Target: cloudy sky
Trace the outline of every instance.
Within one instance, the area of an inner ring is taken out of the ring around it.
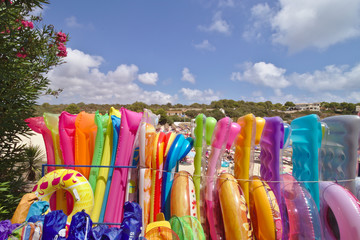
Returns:
[[[276,1],[240,0],[193,0],[171,1],[166,0],[152,1],[147,0],[127,1],[75,1],[52,1],[42,12],[45,23],[52,24],[58,29],[70,34],[66,63],[49,72],[51,87],[65,89],[59,98],[42,97],[38,103],[48,102],[53,104],[78,102],[93,103],[117,103],[124,104],[139,101],[147,103],[209,103],[214,100],[225,99],[252,101],[294,102],[335,101],[360,102],[360,0],[280,0]]]

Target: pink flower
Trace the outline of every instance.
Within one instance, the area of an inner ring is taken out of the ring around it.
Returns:
[[[26,58],[27,54],[26,53],[22,53],[18,52],[16,55],[17,57],[22,58]]]
[[[24,28],[28,27],[28,21],[26,21],[22,20],[21,22],[24,27]]]
[[[67,55],[67,53],[65,45],[62,43],[61,42],[58,46],[59,53],[57,53],[57,56],[64,57],[68,56]]]
[[[26,21],[22,20],[21,22],[24,27],[24,28],[29,27],[31,29],[33,29],[34,26],[32,22],[28,21]]]
[[[32,22],[28,22],[28,26],[31,30],[32,28],[33,30],[34,26]]]
[[[65,33],[59,32],[57,34],[57,40],[61,42],[62,43],[66,42],[67,37]]]

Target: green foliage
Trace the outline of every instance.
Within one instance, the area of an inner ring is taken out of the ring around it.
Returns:
[[[292,102],[291,101],[287,101],[284,105],[284,106],[289,107],[295,107],[296,105]]]
[[[168,119],[168,118],[167,114],[165,110],[161,108],[162,109],[158,109],[155,113],[155,114],[160,115],[159,124],[163,125],[167,123]]]
[[[0,203],[0,220],[11,219],[12,216],[20,200],[20,196],[12,191],[11,182],[0,182],[0,194],[1,198]]]
[[[72,114],[76,114],[80,113],[80,107],[74,103],[70,104],[65,108],[65,112],[66,110],[67,112]]]
[[[65,56],[66,47],[63,45],[67,40],[59,37],[53,26],[41,25],[41,17],[30,16],[30,13],[37,7],[41,7],[47,1],[41,0],[19,0],[11,2],[8,0],[0,1],[0,113],[0,183],[9,182],[7,193],[8,192],[15,198],[20,197],[27,187],[27,182],[25,173],[28,168],[27,157],[25,149],[21,142],[20,135],[27,136],[29,130],[24,121],[27,118],[34,116],[36,100],[43,94],[56,94],[53,90],[48,89],[49,81],[46,75],[53,67],[62,63],[62,59],[60,55]],[[1,212],[8,212],[7,218],[10,217],[14,209],[15,200],[9,201],[1,196],[0,201],[2,208]]]
[[[45,154],[40,147],[41,146],[29,144],[31,145],[25,147],[25,154],[26,158],[25,165],[26,171],[25,169],[26,180],[31,181],[36,181],[40,179],[41,171],[40,169],[42,161],[45,160]]]

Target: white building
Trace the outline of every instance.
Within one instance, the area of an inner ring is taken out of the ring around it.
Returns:
[[[315,103],[295,103],[295,107],[294,108],[299,111],[320,111],[320,107],[321,103],[319,102]]]
[[[360,105],[356,105],[356,112],[360,112]]]

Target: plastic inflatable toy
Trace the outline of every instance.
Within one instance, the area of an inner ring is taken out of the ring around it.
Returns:
[[[322,129],[319,117],[314,114],[301,117],[293,120],[291,124],[292,132],[292,136],[291,134],[293,153],[292,157],[293,165],[293,175],[297,181],[318,181],[319,179],[318,174],[319,176],[318,158],[319,148],[321,147],[322,135]],[[306,187],[312,196],[318,208],[319,208],[319,187],[317,182],[312,183],[305,183]]]
[[[231,174],[226,173],[221,175],[218,179],[217,186],[224,227],[225,231],[225,235],[226,239],[237,239],[241,240],[246,239],[252,239],[252,232],[250,219],[248,210],[244,195],[236,180]]]
[[[146,122],[142,122],[140,126],[140,166],[146,168],[140,168],[139,189],[139,201],[142,208],[143,214],[142,213],[143,219],[143,231],[145,230],[150,218],[150,207],[151,185],[151,168],[151,161],[156,133],[154,126]]]
[[[172,184],[173,176],[174,172],[175,174],[175,169],[177,161],[179,160],[179,156],[180,152],[185,140],[184,136],[182,134],[178,134],[180,135],[177,135],[174,141],[169,150],[164,167],[163,177],[162,188],[161,203],[162,211],[164,214],[166,219],[170,219],[170,192]]]
[[[60,114],[59,119],[59,128],[60,148],[62,153],[64,164],[69,165],[74,165],[75,163],[75,148],[74,150],[75,142],[75,130],[76,132],[75,125],[76,115],[73,115],[64,111]],[[72,166],[70,169],[74,169]]]
[[[160,116],[152,113],[151,110],[145,109],[138,129],[135,137],[133,149],[132,163],[130,164],[133,166],[139,166],[140,160],[140,134],[141,128],[145,126],[148,123],[154,126],[157,126],[158,122]],[[129,169],[128,174],[128,179],[126,195],[126,201],[138,201],[138,185],[139,179],[138,181],[139,170],[137,169]],[[144,167],[143,164],[142,167]]]
[[[75,143],[75,165],[91,165],[92,160],[94,151],[96,134],[97,130],[97,127],[94,120],[96,114],[91,114],[84,112],[80,112],[77,116],[75,123],[76,128]],[[75,167],[75,170],[81,172],[88,180],[90,172],[90,168],[86,167]]]
[[[163,132],[158,132],[155,138],[153,151],[152,162],[152,182],[151,186],[150,205],[150,217],[149,222],[153,222],[157,214],[160,212],[161,208],[161,184],[157,180],[160,173],[160,172],[156,170],[163,170],[159,168],[161,164],[161,167],[163,164],[164,156],[164,149],[165,133]]]
[[[174,215],[169,221],[171,225],[171,229],[177,234],[180,240],[185,240],[189,239],[198,240],[206,240],[203,229],[200,222],[195,217],[189,216],[178,217]]]
[[[265,119],[265,126],[263,127],[262,136],[260,142],[261,150],[260,159],[261,165],[260,169],[260,173],[262,180],[269,181],[268,185],[269,185],[272,191],[276,198],[276,204],[272,203],[273,206],[278,205],[278,209],[282,205],[282,201],[280,189],[280,162],[282,162],[282,157],[280,149],[282,149],[284,145],[284,126],[281,117],[270,117]],[[279,236],[281,229],[278,227],[276,236]],[[282,226],[286,226],[285,219],[282,219]],[[286,229],[282,229],[282,231],[287,231]],[[285,216],[282,212],[281,216]],[[288,233],[284,233],[286,237]],[[281,213],[282,211],[281,207],[280,209]],[[278,222],[278,219],[274,220]]]
[[[240,126],[241,130],[238,137],[235,141],[234,170],[234,175],[236,179],[240,179],[249,180],[249,172],[252,172],[252,169],[250,169],[250,161],[253,157],[254,146],[256,133],[256,120],[254,114],[248,114],[238,119],[237,122]],[[243,190],[245,198],[247,203],[249,203],[249,181],[244,181],[238,180],[242,190]]]
[[[179,171],[181,172],[175,173],[173,184],[171,191],[171,216],[175,216],[179,217],[186,216],[191,216],[196,217],[196,199],[194,186],[193,181],[191,176],[188,172],[184,171]]]
[[[262,135],[263,129],[265,125],[265,119],[260,117],[256,117],[256,128],[255,141],[255,145],[259,145],[260,143],[260,142]]]
[[[115,115],[111,115],[112,131],[112,144],[110,166],[114,166],[115,162],[116,154],[118,139],[120,128],[121,118]],[[101,209],[99,221],[103,223],[104,219],[106,208],[109,193],[112,180],[113,172],[114,168],[110,168],[108,171],[107,181],[106,182],[106,186]],[[118,111],[116,112],[120,115]]]
[[[70,225],[71,219],[74,214],[83,210],[89,214],[91,214],[92,208],[93,210],[94,200],[93,193],[90,185],[86,178],[80,173],[74,170],[68,169],[62,169],[58,170],[55,170],[47,174],[42,178],[38,182],[33,189],[33,191],[41,201],[49,201],[52,194],[60,189],[66,190],[71,194],[74,199],[74,207],[72,212],[68,217],[67,221],[67,225]]]
[[[233,122],[232,121],[231,126],[229,133],[228,139],[226,145],[226,149],[229,150],[232,146],[234,142],[234,141],[239,133],[241,129],[241,128],[237,123]]]
[[[92,160],[92,165],[96,166],[101,164],[102,152],[103,152],[104,140],[106,132],[107,123],[109,118],[108,114],[102,115],[101,115],[98,110],[95,114],[95,123],[97,127],[97,130],[95,142],[94,152]],[[89,182],[93,190],[93,192],[95,192],[97,176],[99,171],[99,168],[91,168],[89,178]]]
[[[108,178],[109,168],[100,168],[97,179],[96,188],[94,196],[94,208],[91,215],[91,219],[95,222],[99,221],[100,214],[102,210],[103,203],[105,190]],[[112,130],[112,115],[116,116],[120,118],[120,112],[112,107],[111,106],[109,113],[110,117],[109,117],[106,129],[106,133],[105,137],[102,157],[101,164],[103,166],[110,166],[113,131]],[[103,222],[103,217],[102,220]]]
[[[55,160],[55,164],[60,165],[64,163],[62,157],[62,153],[60,148],[59,127],[59,114],[45,113],[43,114],[44,118],[44,121],[47,127],[51,132],[53,144],[54,154]],[[60,189],[56,195],[56,209],[59,210],[63,210],[64,213],[68,213],[67,206],[71,204],[71,202],[67,200],[67,195],[61,190]],[[54,210],[55,205],[54,207],[52,200],[51,202],[51,206]]]
[[[60,148],[59,129],[59,114],[45,113],[44,114],[44,120],[47,127],[51,132],[53,143],[55,160],[55,164],[61,165],[62,163],[63,165],[62,153]]]
[[[283,174],[280,176],[281,182],[281,192],[283,201],[286,205],[288,230],[288,235],[287,239],[293,240],[298,239],[324,239],[322,235],[322,229],[319,215],[319,211],[315,203],[310,194],[305,187],[301,186],[295,179],[292,175],[287,174]]]
[[[47,164],[55,164],[55,160],[53,144],[51,133],[49,129],[47,128],[43,117],[32,117],[34,118],[29,118],[25,120],[25,121],[30,129],[37,133],[42,134],[44,141],[46,150],[47,160]],[[55,167],[48,167],[48,172],[55,170]]]
[[[203,140],[204,131],[204,127],[206,119],[205,115],[204,114],[200,114],[195,118],[195,122],[196,126],[194,129],[194,133],[195,139],[194,144],[195,154],[196,152],[194,159],[194,170],[193,177],[195,189],[196,196],[197,210],[197,214],[200,218],[201,213],[200,212],[200,186],[201,166],[203,154],[202,149],[203,151],[204,138]]]
[[[337,184],[328,182],[320,182],[321,210],[321,218],[323,221],[324,235],[325,239],[360,239],[360,230],[359,226],[360,220],[360,210],[359,201],[351,192],[347,190],[343,187]]]
[[[206,173],[205,196],[206,206],[207,220],[209,224],[210,234],[212,239],[221,239],[224,235],[222,226],[220,209],[216,207],[218,202],[218,195],[216,189],[215,182],[216,184],[215,178],[217,175],[217,171],[220,167],[220,160],[226,146],[229,134],[231,127],[231,120],[229,117],[225,117],[217,122],[216,127],[213,134],[211,153],[208,162],[208,167]]]
[[[133,145],[136,133],[142,117],[142,113],[133,112],[124,108],[121,108],[121,122],[119,139],[115,163],[115,166],[128,166],[131,162],[132,153]],[[128,173],[128,169],[116,168],[113,173],[113,178],[110,189],[107,206],[104,219],[107,222],[121,222],[123,217],[123,205],[125,200],[125,196],[127,183]]]
[[[350,116],[334,116],[323,119],[322,122],[326,124],[330,131],[326,135],[326,139],[323,143],[320,154],[320,179],[332,181],[354,179],[357,177],[358,165],[359,133],[360,135],[360,117],[355,115]],[[354,194],[356,194],[356,188],[355,181],[348,181],[344,182],[340,182],[339,184],[350,190]]]
[[[282,235],[282,227],[280,211],[279,206],[273,191],[266,182],[262,181],[258,176],[252,176],[250,184],[250,213],[255,235],[257,239],[281,239]]]

